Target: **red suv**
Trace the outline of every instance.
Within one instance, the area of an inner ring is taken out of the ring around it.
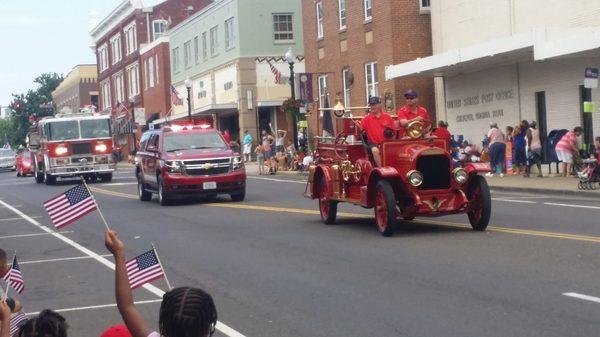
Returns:
[[[203,125],[184,126],[176,125],[170,125],[158,130],[145,131],[140,140],[140,148],[136,156],[136,174],[138,182],[138,193],[141,201],[150,201],[153,193],[157,193],[160,205],[165,205],[176,196],[189,195],[197,195],[204,196],[222,194],[229,194],[234,201],[241,201],[245,198],[246,174],[242,159],[239,153],[234,153],[219,133],[209,126]]]

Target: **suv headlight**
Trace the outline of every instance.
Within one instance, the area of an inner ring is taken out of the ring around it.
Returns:
[[[180,161],[174,160],[161,160],[160,164],[162,167],[166,167],[169,173],[182,173],[182,165]]]
[[[423,174],[420,172],[416,170],[412,170],[407,173],[407,179],[409,184],[413,186],[417,187],[421,185],[423,181]]]
[[[232,166],[233,170],[238,170],[243,168],[244,166],[244,164],[242,160],[241,156],[234,156],[232,162]]]
[[[453,170],[453,177],[456,182],[461,185],[467,182],[468,178],[468,174],[466,172],[463,168],[457,168]]]

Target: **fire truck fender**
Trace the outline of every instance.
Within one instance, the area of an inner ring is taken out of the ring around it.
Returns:
[[[377,183],[381,180],[385,180],[389,181],[393,188],[397,197],[399,191],[404,190],[402,180],[399,173],[395,168],[391,167],[377,167],[372,170],[368,180],[366,200],[364,200],[365,198],[361,197],[362,202],[364,207],[374,207],[375,203]]]
[[[474,175],[478,173],[484,173],[491,172],[491,167],[490,163],[486,162],[476,162],[474,163],[467,163],[464,167],[464,169],[469,175],[470,176]]]
[[[325,182],[325,185],[327,189],[327,195],[332,197],[333,193],[333,175],[331,166],[321,165],[317,165],[314,170],[313,176],[308,178],[312,178],[312,193],[311,197],[314,199],[319,197],[321,190],[322,186],[321,182],[324,178]]]

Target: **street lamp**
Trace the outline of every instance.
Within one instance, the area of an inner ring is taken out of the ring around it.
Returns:
[[[134,155],[137,151],[137,142],[136,137],[137,129],[135,119],[134,107],[135,103],[135,98],[130,96],[129,101],[131,105],[132,126],[133,144],[133,149]]]
[[[295,103],[295,94],[294,71],[294,65],[296,60],[296,56],[293,51],[291,46],[288,50],[284,56],[290,68],[290,80],[291,94],[291,98]],[[293,123],[293,127],[294,147],[298,150],[298,139],[297,120],[297,116],[294,112],[292,118]]]
[[[184,82],[185,86],[187,90],[187,95],[188,115],[189,121],[190,123],[192,122],[191,109],[191,99],[190,95],[191,91],[192,83],[191,79],[188,76]]]

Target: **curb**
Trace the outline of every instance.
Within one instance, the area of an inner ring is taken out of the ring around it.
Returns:
[[[497,186],[490,186],[490,190],[495,191],[520,192],[538,194],[549,194],[563,196],[582,196],[587,197],[596,198],[600,199],[600,192],[596,191],[578,190],[579,191],[563,190],[550,189],[538,188],[521,188],[517,187]]]

